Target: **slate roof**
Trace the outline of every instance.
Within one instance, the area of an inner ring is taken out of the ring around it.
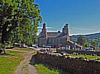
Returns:
[[[50,37],[56,37],[60,35],[62,33],[58,32],[47,32],[47,36]]]

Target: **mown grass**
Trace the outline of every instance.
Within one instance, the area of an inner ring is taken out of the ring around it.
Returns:
[[[35,66],[38,72],[38,74],[61,74],[58,70],[52,69],[51,69],[48,67],[42,64],[36,64]]]
[[[13,74],[13,72],[18,64],[19,64],[22,59],[23,61],[23,58],[21,54],[22,54],[22,52],[14,51],[7,51],[6,53],[8,54],[4,55],[0,55],[0,74]]]
[[[84,54],[86,55],[82,54],[67,54],[67,56],[77,57],[81,57],[89,59],[100,59],[100,56],[94,55],[95,56],[91,55],[88,55]]]
[[[12,48],[15,50],[27,51],[32,51],[34,49],[30,48]]]

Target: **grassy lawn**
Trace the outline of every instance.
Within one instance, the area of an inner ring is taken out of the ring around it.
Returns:
[[[34,49],[30,48],[12,48],[15,50],[27,51],[32,51]]]
[[[42,64],[36,64],[35,66],[38,72],[38,74],[62,74],[58,72],[60,71],[54,69],[50,69]]]
[[[77,57],[81,57],[89,59],[100,59],[100,56],[95,56],[97,55],[94,56],[90,55],[78,54],[67,54],[67,56]]]
[[[0,74],[12,74],[17,65],[21,62],[20,61],[24,59],[23,54],[22,56],[23,52],[15,51],[5,51],[8,53],[5,55],[0,55]],[[16,48],[16,50],[17,50],[17,49]]]

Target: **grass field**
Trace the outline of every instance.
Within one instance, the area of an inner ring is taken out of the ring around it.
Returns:
[[[59,70],[52,68],[49,67],[42,64],[36,64],[35,66],[36,70],[37,68],[38,74],[68,74],[70,73],[66,73],[60,70]]]
[[[35,66],[38,72],[38,74],[61,74],[58,70],[47,68],[49,67],[42,65],[44,64],[36,64]]]
[[[77,57],[81,57],[89,59],[100,59],[100,56],[95,56],[97,55],[92,56],[94,55],[90,55],[78,54],[67,54],[67,56]]]
[[[22,61],[21,60],[25,59],[24,58],[23,55],[24,57],[23,53],[26,53],[24,51],[28,52],[26,51],[31,51],[34,49],[26,48],[13,48],[13,49],[8,51],[7,49],[6,53],[8,54],[5,55],[1,54],[0,57],[0,74],[13,74],[13,72],[18,64]],[[18,50],[19,51],[14,51],[14,50]]]
[[[12,48],[15,50],[27,51],[32,51],[34,49],[30,48]]]
[[[20,62],[23,58],[24,57],[22,57],[20,52],[12,51],[7,51],[7,54],[5,55],[0,55],[0,74],[12,74],[12,73],[16,67]]]

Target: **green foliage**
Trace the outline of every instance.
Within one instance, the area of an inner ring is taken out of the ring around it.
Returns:
[[[92,45],[90,46],[96,47],[97,43],[97,42],[92,40],[90,44]]]
[[[77,40],[77,43],[83,46],[85,45],[86,39],[81,35],[80,35]]]
[[[34,4],[34,0],[0,0],[0,18],[1,16],[0,21],[0,26],[1,40],[2,42],[0,43],[6,43],[4,42],[8,40],[8,39],[12,41],[14,42],[17,41],[26,42],[26,40],[28,44],[32,43],[32,36],[33,34],[31,33],[36,33],[34,34],[35,36],[37,32],[37,28],[38,24],[42,19],[40,15],[40,11],[37,4]],[[15,41],[13,40],[14,38],[15,40]],[[10,36],[10,39],[9,38]]]
[[[1,39],[1,43],[5,44],[3,43],[6,41],[7,41],[9,34],[9,33],[12,29],[16,27],[17,23],[17,19],[16,21],[15,18],[13,14],[13,5],[8,5],[11,3],[9,3],[8,4],[6,0],[1,1],[3,0],[1,0],[0,3],[0,27]],[[10,0],[8,0],[8,2],[9,2]]]
[[[85,43],[84,47],[89,47],[89,43]]]

